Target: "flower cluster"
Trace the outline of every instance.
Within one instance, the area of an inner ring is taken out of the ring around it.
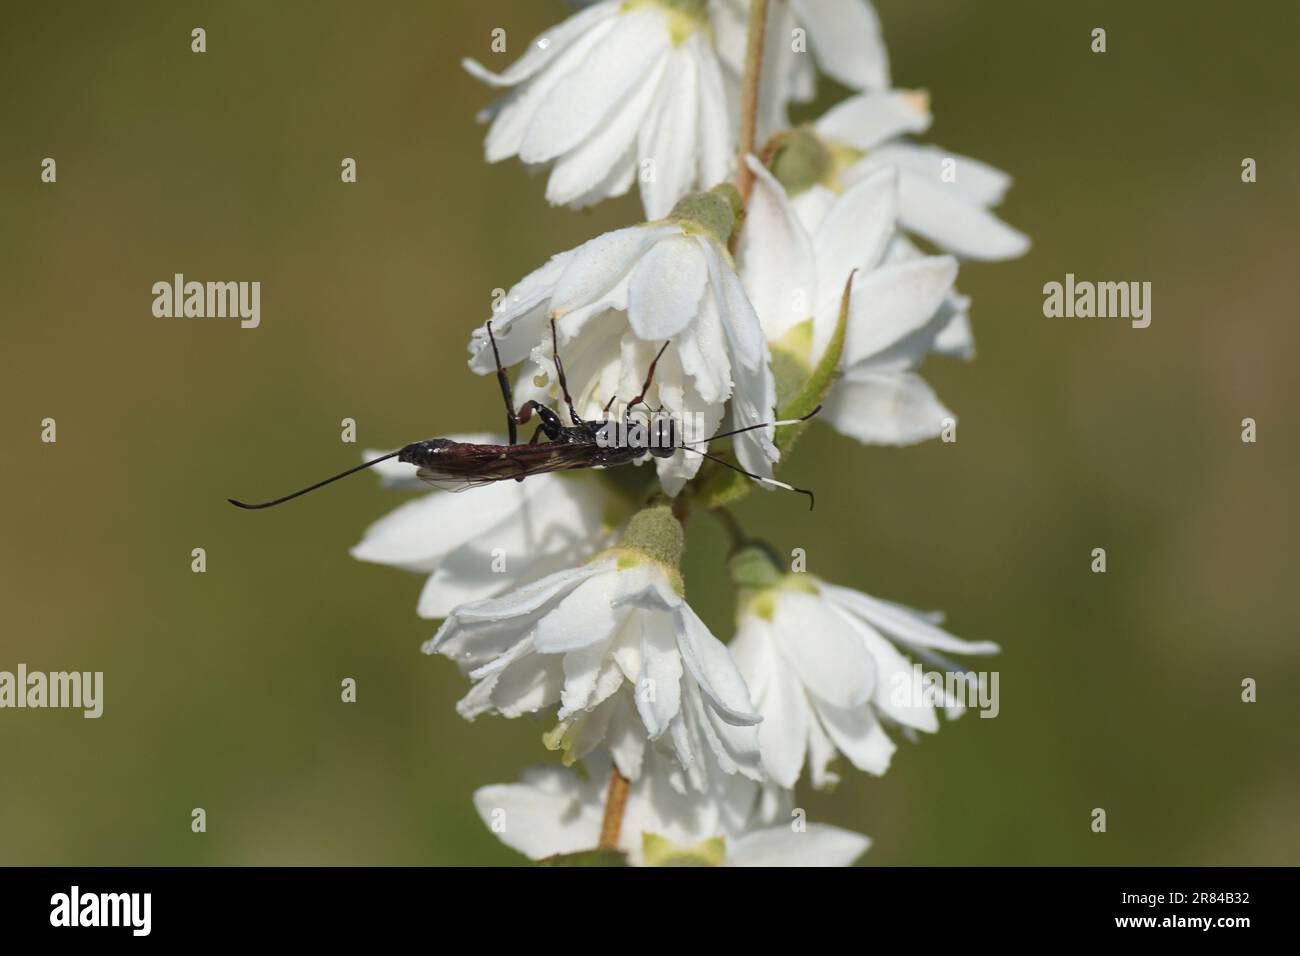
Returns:
[[[467,59],[466,70],[505,95],[483,111],[488,162],[512,158],[548,172],[544,194],[551,204],[580,207],[638,188],[647,219],[553,256],[510,288],[487,324],[471,333],[469,367],[481,375],[513,368],[513,410],[545,409],[567,428],[648,413],[674,423],[675,444],[636,467],[516,476],[478,488],[472,509],[442,490],[410,501],[368,529],[354,556],[429,575],[417,611],[442,623],[423,651],[451,658],[472,682],[458,709],[462,717],[543,715],[552,719],[542,739],[562,763],[526,771],[521,783],[483,787],[474,796],[479,813],[499,839],[532,859],[561,861],[599,850],[634,864],[849,865],[868,848],[868,838],[806,819],[793,803],[796,784],[831,785],[841,761],[877,776],[888,769],[897,737],[934,732],[962,701],[924,694],[915,660],[964,671],[945,656],[995,653],[992,642],[965,642],[941,628],[939,618],[789,569],[772,548],[743,534],[725,506],[755,487],[786,487],[773,474],[814,412],[841,434],[869,444],[906,445],[937,437],[956,419],[919,373],[928,355],[973,358],[969,300],[955,288],[960,262],[1018,257],[1029,241],[994,214],[1010,178],[987,164],[916,141],[932,120],[927,93],[892,89],[879,21],[868,0],[598,0],[548,31],[499,73]],[[733,535],[725,573],[738,592],[734,637],[723,643],[690,607],[680,566],[688,514],[716,513]],[[819,71],[853,92],[811,123],[793,123],[787,110],[814,98]],[[380,472],[389,484],[408,488],[421,473],[414,464],[387,461]]]

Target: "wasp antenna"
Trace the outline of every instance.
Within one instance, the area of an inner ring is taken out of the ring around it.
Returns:
[[[788,483],[755,474],[728,461],[687,446],[680,446],[716,463],[744,475],[754,481],[805,495],[810,499],[810,511],[815,509],[815,497],[812,490],[798,487]]]
[[[371,467],[377,464],[395,457],[400,454],[399,450],[369,461],[323,480],[286,496],[262,503],[250,504],[228,497],[228,502],[237,507],[247,510],[259,510],[278,505],[303,495],[355,473]]]
[[[821,411],[823,405],[819,404],[808,414],[799,418],[761,423],[713,435],[709,438],[693,442],[683,443],[682,447],[689,448],[694,445],[701,444],[762,428],[784,426],[799,424],[812,418]]]

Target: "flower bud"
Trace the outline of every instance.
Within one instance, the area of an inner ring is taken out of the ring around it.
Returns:
[[[625,570],[647,561],[655,562],[663,570],[677,594],[684,595],[684,583],[679,569],[685,536],[681,525],[668,505],[653,505],[635,513],[614,546],[595,556],[592,562],[613,556],[617,557],[619,569]]]
[[[835,169],[835,158],[829,146],[808,125],[780,133],[775,139],[769,166],[773,174],[791,196],[795,195],[830,179]]]
[[[668,218],[700,229],[718,241],[724,248],[728,245],[743,206],[738,190],[731,183],[722,183],[709,190],[689,193],[678,200]]]

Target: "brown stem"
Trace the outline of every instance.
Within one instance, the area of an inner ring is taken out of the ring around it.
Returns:
[[[598,847],[603,850],[617,849],[629,788],[629,782],[619,771],[615,765],[611,769]]]
[[[753,152],[756,136],[759,92],[769,0],[751,0],[747,31],[746,57],[742,91],[737,160],[736,184],[743,202],[747,206],[753,186],[753,175],[745,161],[746,156]]]

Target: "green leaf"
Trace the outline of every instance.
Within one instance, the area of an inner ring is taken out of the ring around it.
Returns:
[[[595,849],[567,854],[560,854],[545,858],[537,862],[537,866],[562,867],[624,867],[629,866],[625,854],[620,851],[611,849]]]
[[[846,280],[836,327],[819,362],[789,398],[784,400],[778,409],[778,418],[782,420],[805,418],[823,403],[837,375],[844,344],[854,271]],[[752,490],[753,482],[745,476],[712,464],[707,473],[696,479],[696,501],[705,508],[714,508],[739,500]],[[784,458],[809,424],[811,420],[776,428],[775,443]],[[802,326],[796,326],[792,333],[802,334]],[[788,362],[782,368],[789,370]]]

